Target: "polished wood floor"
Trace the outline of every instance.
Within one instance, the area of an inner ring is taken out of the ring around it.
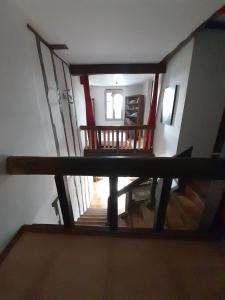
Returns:
[[[139,238],[108,236],[90,236],[80,234],[25,232],[17,241],[6,258],[0,266],[0,300],[17,300],[28,299],[53,300],[58,299],[69,300],[73,299],[80,300],[88,299],[95,300],[182,300],[205,300],[222,299],[225,294],[224,269],[224,245],[218,242],[206,241],[153,238]]]

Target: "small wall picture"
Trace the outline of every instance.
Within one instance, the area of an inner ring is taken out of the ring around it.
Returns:
[[[161,123],[169,125],[172,125],[173,121],[173,117],[174,113],[175,103],[177,91],[178,86],[176,85],[174,86],[172,86],[165,89],[163,98],[162,107],[161,119]]]

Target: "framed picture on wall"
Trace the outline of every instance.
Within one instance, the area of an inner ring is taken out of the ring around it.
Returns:
[[[176,86],[171,86],[165,89],[162,103],[161,122],[162,123],[168,125],[172,125],[173,123],[173,119],[175,104],[178,85],[174,85]]]

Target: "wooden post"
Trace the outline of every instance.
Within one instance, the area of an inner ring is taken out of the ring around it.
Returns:
[[[110,194],[108,204],[108,222],[111,230],[117,230],[118,226],[118,202],[117,191],[118,177],[109,177],[110,189]]]
[[[97,130],[98,135],[98,139],[97,143],[98,149],[101,149],[101,130]]]
[[[116,132],[116,149],[119,150],[119,129],[117,129]]]
[[[55,178],[56,185],[59,199],[60,205],[64,223],[64,226],[69,227],[73,226],[74,224],[74,219],[71,201],[69,193],[68,185],[67,180],[66,178],[60,175],[56,175]]]
[[[154,224],[154,229],[157,231],[162,231],[164,230],[164,226],[166,214],[167,205],[169,200],[170,190],[171,192],[172,178],[168,178],[163,179],[162,188],[160,199],[156,199],[155,211]]]
[[[134,150],[136,150],[137,142],[137,130],[135,127],[134,134]]]

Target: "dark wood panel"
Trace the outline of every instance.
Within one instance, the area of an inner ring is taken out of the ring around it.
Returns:
[[[213,154],[211,155],[218,156],[221,154],[223,147],[223,146],[225,142],[225,108],[221,119],[221,120],[219,128],[216,139],[213,150]]]
[[[21,157],[15,156],[7,158],[7,170],[8,174],[24,174],[69,175],[111,176],[155,177],[164,177],[181,178],[193,177],[217,179],[225,179],[225,159],[213,158],[161,158],[133,157],[104,157],[100,158],[94,157],[33,157],[27,156]]]
[[[154,73],[152,74],[159,73],[165,73],[166,71],[166,65],[163,63],[138,63],[134,64],[71,64],[70,67],[70,71],[71,75],[76,76],[83,75],[104,74],[139,74],[150,73],[148,74]]]
[[[49,48],[53,50],[67,50],[68,48],[69,47],[65,44],[48,44]]]
[[[154,228],[156,231],[160,231],[164,230],[164,224],[165,222],[167,205],[169,200],[169,196],[171,188],[172,182],[172,178],[166,178],[163,180],[162,191],[160,197],[160,199],[156,199],[155,211],[154,220]]]
[[[118,226],[118,208],[117,193],[118,177],[117,177],[114,176],[109,178],[110,188],[110,195],[108,201],[108,211],[107,213],[109,226],[112,230],[116,230]]]
[[[223,21],[213,21],[209,22],[206,26],[206,28],[220,30],[225,30],[225,22]]]
[[[69,190],[67,180],[66,178],[60,175],[56,175],[58,176],[55,176],[55,180],[60,204],[62,214],[64,223],[64,226],[68,227],[74,225],[74,219],[72,207]]]
[[[118,143],[119,145],[119,141],[117,138],[117,148],[115,149],[105,148],[107,149],[100,148],[102,149],[84,149],[84,156],[87,157],[101,157],[106,156],[104,157],[117,156],[135,156],[139,157],[141,156],[150,157],[154,157],[154,156],[151,151],[152,150],[134,149],[120,149]]]

